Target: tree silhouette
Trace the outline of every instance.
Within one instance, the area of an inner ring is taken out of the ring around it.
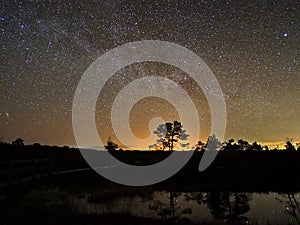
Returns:
[[[255,143],[254,141],[251,146],[250,144],[247,150],[250,151],[262,151],[263,147],[255,141]]]
[[[118,146],[118,145],[111,140],[111,137],[109,137],[107,143],[108,144],[104,146],[106,150],[107,149],[109,151],[113,151],[117,150]]]
[[[206,143],[205,148],[208,150],[219,150],[221,147],[221,143],[217,138],[214,133],[213,135],[209,136]]]
[[[16,140],[12,142],[12,145],[17,146],[24,146],[24,140],[20,138],[17,138]]]
[[[296,150],[293,144],[292,145],[293,138],[289,139],[291,138],[287,138],[287,141],[285,147],[287,151],[295,151]]]
[[[289,141],[287,141],[285,146],[287,151],[295,151],[295,148],[293,144]]]
[[[238,142],[238,148],[239,150],[246,151],[249,147],[250,146],[248,141],[241,139],[239,139]]]
[[[237,151],[238,150],[238,146],[235,142],[234,144],[234,139],[229,139],[228,141],[223,143],[222,146],[223,144],[222,150],[227,151],[232,151],[230,152],[234,151]]]
[[[266,144],[263,148],[263,150],[268,151],[269,151],[269,148]]]
[[[296,142],[297,151],[300,151],[300,142],[298,142],[297,144]]]
[[[159,125],[155,131],[153,133],[157,135],[160,138],[156,141],[161,147],[162,149],[166,149],[166,147],[169,151],[173,151],[174,148],[179,141],[180,140],[187,140],[189,136],[186,132],[186,130],[182,129],[182,126],[181,122],[175,121],[173,123],[169,122],[167,122],[164,124]],[[190,143],[184,144],[180,143],[181,147],[188,147]]]
[[[196,145],[195,148],[196,146],[195,150],[197,151],[201,151],[205,149],[205,146],[206,144],[200,140],[199,140]]]

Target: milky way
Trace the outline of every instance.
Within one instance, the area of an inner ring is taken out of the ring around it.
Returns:
[[[71,114],[73,97],[80,78],[89,65],[102,54],[119,45],[134,41],[153,39],[174,42],[191,50],[200,56],[212,70],[219,82],[225,96],[228,116],[225,138],[244,138],[251,141],[268,142],[283,142],[287,136],[300,140],[300,72],[299,68],[300,54],[300,1],[129,1],[94,1],[2,1],[0,19],[1,38],[0,115],[0,136],[3,141],[10,141],[21,136],[27,144],[37,142],[54,145],[75,145],[72,129]],[[135,79],[146,75],[165,76],[179,83],[191,96],[197,107],[204,129],[200,138],[205,140],[209,132],[209,109],[203,93],[188,76],[178,69],[156,63],[140,63],[125,68],[115,74],[100,94],[96,110],[96,119],[100,137],[104,139],[114,135],[110,125],[110,109],[113,99],[124,86]],[[141,137],[146,137],[149,133],[147,124],[150,119],[158,114],[170,120],[178,118],[175,109],[163,100],[149,98],[137,104],[132,113],[132,129]],[[168,105],[169,111],[163,110]]]

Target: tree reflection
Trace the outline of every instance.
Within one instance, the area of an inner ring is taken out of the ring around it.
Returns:
[[[246,193],[231,193],[227,191],[225,192],[211,192],[207,194],[206,202],[208,207],[211,211],[211,213],[215,219],[219,219],[223,220],[228,224],[244,224],[248,223],[248,219],[245,215],[250,209],[249,201],[251,200],[251,195]]]
[[[279,194],[280,198],[276,197],[276,201],[277,199],[280,203],[285,204],[287,214],[293,217],[298,224],[300,224],[300,210],[299,203],[295,197],[295,194],[293,193],[281,193],[283,194]]]
[[[168,194],[168,203],[160,201],[156,201],[151,205],[149,205],[149,209],[157,211],[157,215],[163,218],[168,218],[174,220],[178,218],[184,214],[192,214],[192,209],[184,207],[184,205],[177,201],[179,196],[184,197],[184,201],[193,201],[200,205],[205,203],[210,210],[211,214],[215,220],[219,220],[227,224],[247,224],[249,221],[245,215],[250,209],[249,201],[252,199],[251,195],[247,193],[232,193],[227,191],[223,192],[207,192],[209,193],[193,192],[188,193],[174,192],[170,191]]]
[[[178,218],[179,216],[188,214],[192,214],[192,210],[191,208],[187,208],[182,205],[181,206],[178,202],[178,197],[182,195],[184,193],[180,192],[169,191],[167,194],[168,194],[168,203],[164,203],[160,201],[154,201],[153,204],[149,205],[149,209],[157,211],[157,215],[161,217],[162,218],[174,220]]]

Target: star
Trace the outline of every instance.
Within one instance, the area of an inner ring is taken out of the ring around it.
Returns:
[[[236,138],[242,133],[251,141],[280,142],[286,135],[299,139],[300,90],[299,61],[299,40],[300,34],[298,12],[296,8],[298,1],[267,1],[262,4],[247,0],[242,4],[237,1],[192,1],[188,3],[173,1],[143,1],[143,3],[126,1],[81,1],[74,3],[67,1],[60,1],[56,4],[46,4],[35,1],[12,1],[4,0],[0,18],[1,44],[3,55],[0,70],[0,103],[2,111],[1,120],[7,121],[6,111],[13,112],[13,123],[0,126],[0,137],[4,136],[8,140],[17,138],[16,133],[24,138],[27,143],[34,143],[43,140],[48,144],[63,145],[76,145],[72,132],[72,105],[74,94],[81,77],[89,66],[101,55],[120,45],[135,41],[146,40],[161,40],[175,43],[191,50],[207,64],[217,79],[225,97],[228,116],[225,138]],[[128,66],[115,73],[98,97],[95,115],[100,138],[115,135],[111,126],[111,107],[119,91],[131,82],[144,76],[161,76],[171,79],[184,88],[194,101],[204,128],[200,138],[205,141],[210,129],[210,109],[203,92],[185,72],[171,66],[158,63],[148,62]],[[138,127],[136,132],[146,136],[151,119],[160,115],[171,120],[177,119],[176,110],[166,102],[150,98],[138,104],[132,113],[136,121],[131,122],[132,127]]]

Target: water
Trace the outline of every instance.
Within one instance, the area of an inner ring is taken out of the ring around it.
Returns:
[[[119,214],[124,213],[139,217],[159,219],[172,218],[175,220],[187,219],[198,224],[220,222],[236,224],[276,224],[280,225],[289,224],[300,224],[300,211],[299,207],[300,197],[300,193],[250,193],[218,192],[178,192],[156,191],[148,195],[141,195],[137,194],[133,196],[115,198],[109,201],[98,200],[87,194],[81,198],[73,197],[72,202],[72,208],[81,213],[94,214],[99,215],[109,213]]]

